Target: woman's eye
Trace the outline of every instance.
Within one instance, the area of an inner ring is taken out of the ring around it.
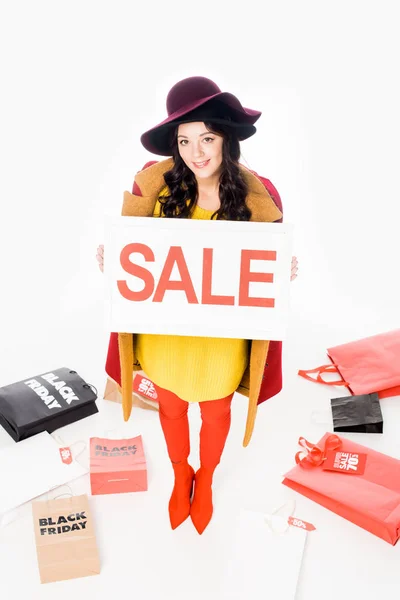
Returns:
[[[207,137],[202,139],[204,140],[202,141],[206,141],[207,143],[211,143],[215,139],[211,137]],[[182,145],[186,146],[188,141],[189,140],[182,139],[184,140],[180,140],[179,144]]]

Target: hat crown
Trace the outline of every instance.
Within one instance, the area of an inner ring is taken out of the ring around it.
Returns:
[[[168,116],[178,111],[187,105],[193,102],[199,101],[205,98],[212,96],[221,92],[220,88],[211,80],[207,78],[199,76],[186,78],[180,81],[172,87],[167,96],[166,103]]]

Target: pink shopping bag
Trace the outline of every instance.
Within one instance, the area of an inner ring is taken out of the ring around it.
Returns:
[[[127,439],[109,439],[94,437],[90,439],[90,479],[92,495],[126,493],[140,491],[147,491],[148,487],[146,459],[143,446],[142,435]]]
[[[352,395],[359,395],[377,392],[379,398],[400,395],[400,329],[398,329],[329,348],[327,354],[332,363],[309,370],[299,370],[298,374],[308,380],[331,386],[346,386]],[[322,378],[322,373],[336,373],[340,376],[339,380],[327,381]],[[311,377],[309,373],[315,373],[317,377]]]

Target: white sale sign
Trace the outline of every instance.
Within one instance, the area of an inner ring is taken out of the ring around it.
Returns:
[[[109,217],[106,226],[104,269],[106,281],[106,306],[107,330],[117,332],[167,334],[248,339],[284,340],[288,318],[292,247],[292,226],[287,224],[138,217]]]

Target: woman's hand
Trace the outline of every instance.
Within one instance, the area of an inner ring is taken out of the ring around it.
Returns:
[[[298,265],[297,257],[292,257],[291,270],[291,276],[290,280],[292,281],[297,277]]]
[[[104,245],[99,245],[97,249],[96,259],[98,260],[100,270],[103,272],[104,266]]]

